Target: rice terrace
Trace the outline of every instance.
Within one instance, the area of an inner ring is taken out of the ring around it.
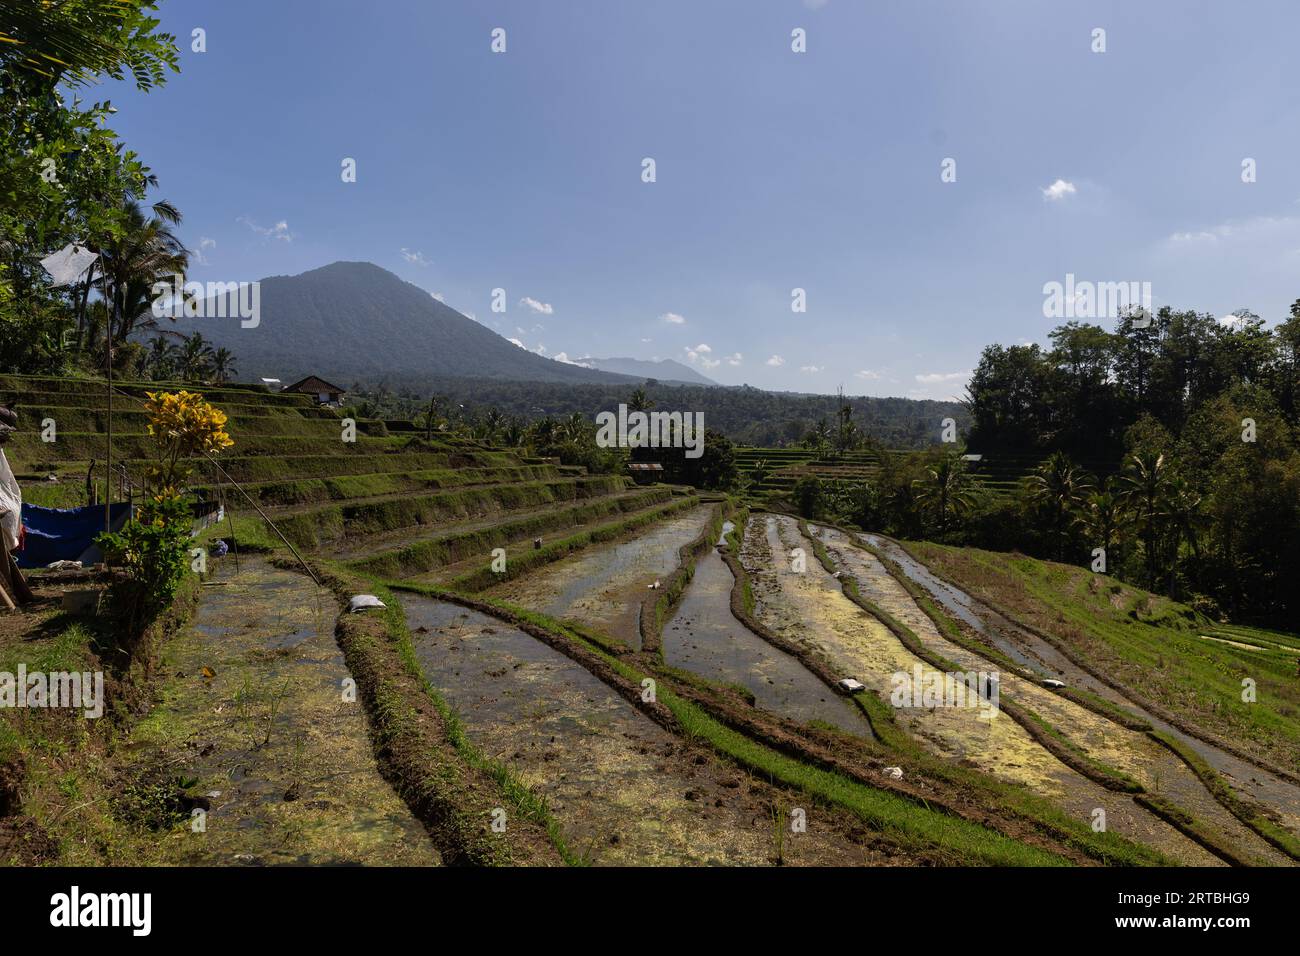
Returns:
[[[1161,31],[1173,4],[1067,13],[1003,4],[946,5],[943,26],[901,8],[823,0],[699,10],[726,43],[673,45],[686,7],[391,3],[373,11],[179,0],[0,0],[0,862],[7,873],[46,874],[19,908],[51,927],[117,927],[141,936],[180,917],[185,892],[245,895],[259,909],[333,893],[359,910],[416,897],[411,887],[343,875],[473,868],[857,868],[880,901],[959,892],[955,883],[888,885],[886,874],[984,868],[1008,882],[969,890],[976,911],[1003,887],[1043,922],[1073,873],[1107,873],[1073,915],[1118,926],[1249,926],[1248,873],[1300,865],[1300,317],[1295,194],[1256,176],[1294,166],[1296,139],[1263,107],[1243,107],[1214,134],[1252,153],[1159,166],[1192,114],[1160,119],[1141,149],[1116,158],[1096,143],[1063,150],[1014,119],[1062,102],[1128,103],[1133,48],[1160,64],[1286,35],[1296,13],[1263,0],[1251,30],[1213,3],[1176,43]],[[176,141],[160,117],[234,108],[246,104],[250,157]],[[843,94],[893,69],[917,89],[888,104]],[[818,134],[773,160],[759,144],[783,136],[773,103]],[[1009,30],[1034,41],[993,67],[969,45]],[[229,880],[284,866],[338,874],[297,885]],[[1205,94],[1155,78],[1162,109]],[[557,64],[559,38],[594,29],[609,47],[570,46]],[[1276,91],[1254,76],[1247,93],[1276,106]],[[937,49],[961,74],[924,66]]]

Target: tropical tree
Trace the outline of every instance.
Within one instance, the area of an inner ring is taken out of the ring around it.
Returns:
[[[645,412],[654,408],[656,403],[653,399],[649,397],[644,387],[638,387],[632,392],[627,401],[627,404],[629,412]]]
[[[936,528],[941,532],[946,531],[974,506],[975,497],[971,480],[960,453],[954,451],[947,454],[926,469],[923,477],[914,480],[912,484],[915,491],[914,499],[924,513],[932,519]]]
[[[1046,515],[1050,535],[1055,545],[1054,553],[1058,561],[1064,559],[1073,514],[1079,510],[1092,487],[1092,483],[1086,474],[1077,467],[1064,452],[1057,451],[1043,461],[1033,473],[1026,478],[1026,491],[1030,503]]]
[[[212,352],[209,362],[209,370],[214,384],[225,384],[235,375],[236,363],[233,353],[227,347],[221,347]]]
[[[1109,478],[1084,501],[1082,513],[1078,520],[1092,548],[1103,548],[1108,568],[1118,564],[1119,539],[1125,520],[1125,514],[1119,496],[1113,489]]]
[[[207,376],[213,353],[211,345],[197,331],[184,339],[177,355],[177,369],[184,381],[201,381]]]
[[[1168,522],[1172,474],[1165,455],[1151,450],[1142,450],[1130,455],[1119,481],[1120,488],[1119,495],[1124,506],[1133,517],[1135,528],[1143,543],[1147,573],[1146,580],[1148,587],[1153,586],[1156,579],[1159,556],[1159,544]]]
[[[827,420],[823,416],[805,435],[802,442],[805,448],[812,449],[819,460],[826,457],[832,441],[833,432]]]

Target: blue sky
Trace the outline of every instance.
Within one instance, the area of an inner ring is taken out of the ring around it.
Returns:
[[[1047,342],[1043,284],[1055,280],[1150,281],[1155,303],[1224,314],[1244,306],[1275,322],[1300,295],[1300,89],[1295,51],[1300,5],[1288,2],[850,2],[846,0],[523,0],[516,2],[398,0],[163,0],[160,16],[182,42],[182,72],[148,97],[110,84],[117,129],[160,177],[160,191],[186,214],[180,235],[203,256],[192,278],[230,281],[301,272],[339,259],[372,260],[507,336],[548,354],[678,358],[721,382],[790,390],[942,398],[959,394],[985,343]],[[807,313],[791,312],[791,289],[806,289]],[[491,291],[505,288],[508,312],[491,312]],[[356,158],[357,182],[341,182],[343,158]],[[492,54],[490,32],[506,30],[506,53]],[[642,183],[642,158],[655,159],[657,182]],[[805,29],[807,53],[791,51],[792,29]],[[206,53],[190,50],[192,29],[206,30]],[[956,160],[956,182],[940,181],[944,159]],[[1105,29],[1106,52],[1092,53],[1094,28]],[[1256,161],[1256,182],[1241,181],[1245,158]]]

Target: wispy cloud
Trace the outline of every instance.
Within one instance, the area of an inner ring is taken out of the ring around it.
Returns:
[[[785,364],[785,360],[782,356],[773,354],[770,358],[766,360],[765,365],[772,367],[779,367]]]
[[[805,365],[800,367],[800,372],[810,374],[814,374],[823,371],[823,367],[812,365]]]
[[[686,322],[685,318],[679,314],[669,312],[662,315],[660,318],[669,324],[682,325]]]
[[[520,300],[520,304],[539,314],[548,315],[553,314],[554,310],[552,305],[548,303],[544,303],[532,297],[525,296]]]
[[[428,266],[429,262],[420,251],[410,250],[404,247],[400,251],[401,256],[407,263],[424,267]]]
[[[198,246],[194,251],[196,264],[208,266],[209,262],[205,254],[205,250],[217,248],[217,240],[207,237],[201,237]]]
[[[864,380],[873,381],[878,380],[882,377],[880,372],[868,369],[855,371],[855,377]]]
[[[295,238],[294,234],[290,231],[286,220],[279,220],[273,226],[265,227],[260,225],[247,216],[239,216],[236,221],[246,226],[255,233],[267,239],[272,239],[290,242]]]

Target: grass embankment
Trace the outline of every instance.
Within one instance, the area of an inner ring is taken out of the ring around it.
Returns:
[[[426,494],[398,495],[377,500],[347,501],[308,507],[304,510],[272,516],[276,526],[297,547],[310,550],[347,539],[401,529],[463,520],[552,504],[600,497],[621,492],[625,484],[620,476],[597,476],[585,478],[560,478],[539,482],[501,484],[475,488],[463,488]]]
[[[671,500],[672,490],[666,487],[653,487],[624,495],[592,499],[572,506],[550,509],[544,513],[512,518],[506,514],[496,525],[449,532],[402,547],[345,562],[349,568],[360,573],[382,578],[396,578],[416,575],[477,556],[488,556],[493,548],[506,546],[521,539],[588,523],[603,517],[641,510]]]
[[[732,498],[726,498],[715,505],[709,521],[695,539],[680,548],[678,567],[661,587],[643,599],[639,619],[639,628],[642,644],[642,651],[662,657],[662,633],[664,625],[683,596],[693,577],[696,563],[719,539],[725,522],[735,507]]]
[[[470,742],[457,717],[440,693],[425,679],[417,661],[401,604],[388,588],[334,567],[317,568],[322,580],[342,601],[361,591],[375,594],[388,606],[381,612],[339,613],[336,635],[369,714],[380,770],[427,828],[446,865],[551,865],[580,862],[565,845],[546,805],[503,765],[479,752]],[[507,824],[503,834],[492,831],[493,812],[499,808],[507,809]]]
[[[149,861],[149,844],[113,813],[119,782],[113,774],[112,753],[121,736],[145,712],[152,695],[152,681],[161,646],[186,624],[195,609],[201,584],[197,576],[187,576],[170,608],[142,630],[123,639],[122,627],[106,617],[79,618],[59,611],[33,623],[39,631],[0,648],[0,671],[15,673],[21,662],[29,673],[104,673],[104,713],[99,719],[87,719],[81,709],[44,708],[36,710],[6,708],[0,712],[0,864],[60,863],[67,865],[117,865]]]
[[[1058,649],[1080,667],[1180,729],[1296,782],[1295,766],[1300,765],[1300,687],[1294,678],[1296,654],[1290,651],[1256,652],[1201,638],[1226,629],[1205,619],[1189,608],[1080,568],[1018,556],[908,541],[904,547],[931,568]],[[1244,635],[1259,643],[1285,646],[1276,633],[1235,626],[1224,635],[1236,641]],[[1245,680],[1255,681],[1256,701],[1242,701]],[[1284,643],[1296,642],[1294,635],[1282,635]]]

